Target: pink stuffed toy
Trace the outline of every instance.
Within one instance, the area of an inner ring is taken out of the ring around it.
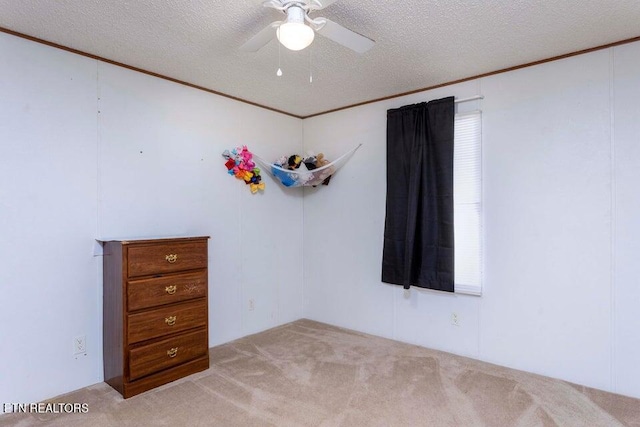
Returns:
[[[245,144],[244,146],[234,148],[230,153],[228,149],[222,153],[223,157],[227,160],[225,164],[229,174],[232,175],[250,185],[250,190],[253,195],[259,190],[264,190],[265,185],[261,182],[260,169],[257,168],[254,161],[252,160],[253,156]]]

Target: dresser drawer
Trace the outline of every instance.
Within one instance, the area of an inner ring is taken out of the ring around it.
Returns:
[[[134,380],[164,369],[169,368],[196,358],[206,354],[208,350],[208,339],[206,330],[202,330],[195,332],[191,332],[183,334],[148,345],[129,350],[129,372],[130,380]]]
[[[144,279],[129,281],[127,285],[127,294],[128,310],[133,311],[156,306],[178,302],[205,296],[207,292],[208,275],[206,269],[198,272],[171,275],[163,277]]]
[[[167,242],[152,244],[133,245],[128,248],[128,262],[127,269],[129,277],[134,277],[174,272],[185,270],[207,268],[207,240],[203,241],[187,242]]]
[[[127,337],[130,344],[161,336],[207,325],[207,299],[201,299],[193,301],[169,306],[128,315],[128,333]]]

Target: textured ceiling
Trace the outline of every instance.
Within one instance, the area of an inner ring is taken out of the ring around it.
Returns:
[[[340,0],[311,16],[324,16],[376,41],[376,45],[365,54],[358,54],[319,35],[309,49],[298,52],[281,49],[282,78],[275,75],[278,65],[278,42],[272,41],[257,53],[241,52],[238,47],[269,23],[283,17],[279,12],[261,6],[261,0],[137,0],[0,0],[0,27],[149,71],[302,117],[350,105],[414,90],[640,36],[640,0],[408,0],[402,1]],[[313,71],[313,83],[309,83],[309,68]]]

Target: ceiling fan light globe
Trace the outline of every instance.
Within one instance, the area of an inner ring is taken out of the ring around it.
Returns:
[[[277,30],[277,37],[280,43],[288,49],[296,51],[301,50],[309,46],[314,41],[315,33],[313,29],[303,23],[293,22],[286,22],[279,26]]]

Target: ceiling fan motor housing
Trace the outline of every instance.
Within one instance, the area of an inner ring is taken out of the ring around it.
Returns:
[[[286,23],[299,23],[304,24],[306,12],[303,9],[299,3],[294,2],[288,6],[285,12],[287,15]]]

